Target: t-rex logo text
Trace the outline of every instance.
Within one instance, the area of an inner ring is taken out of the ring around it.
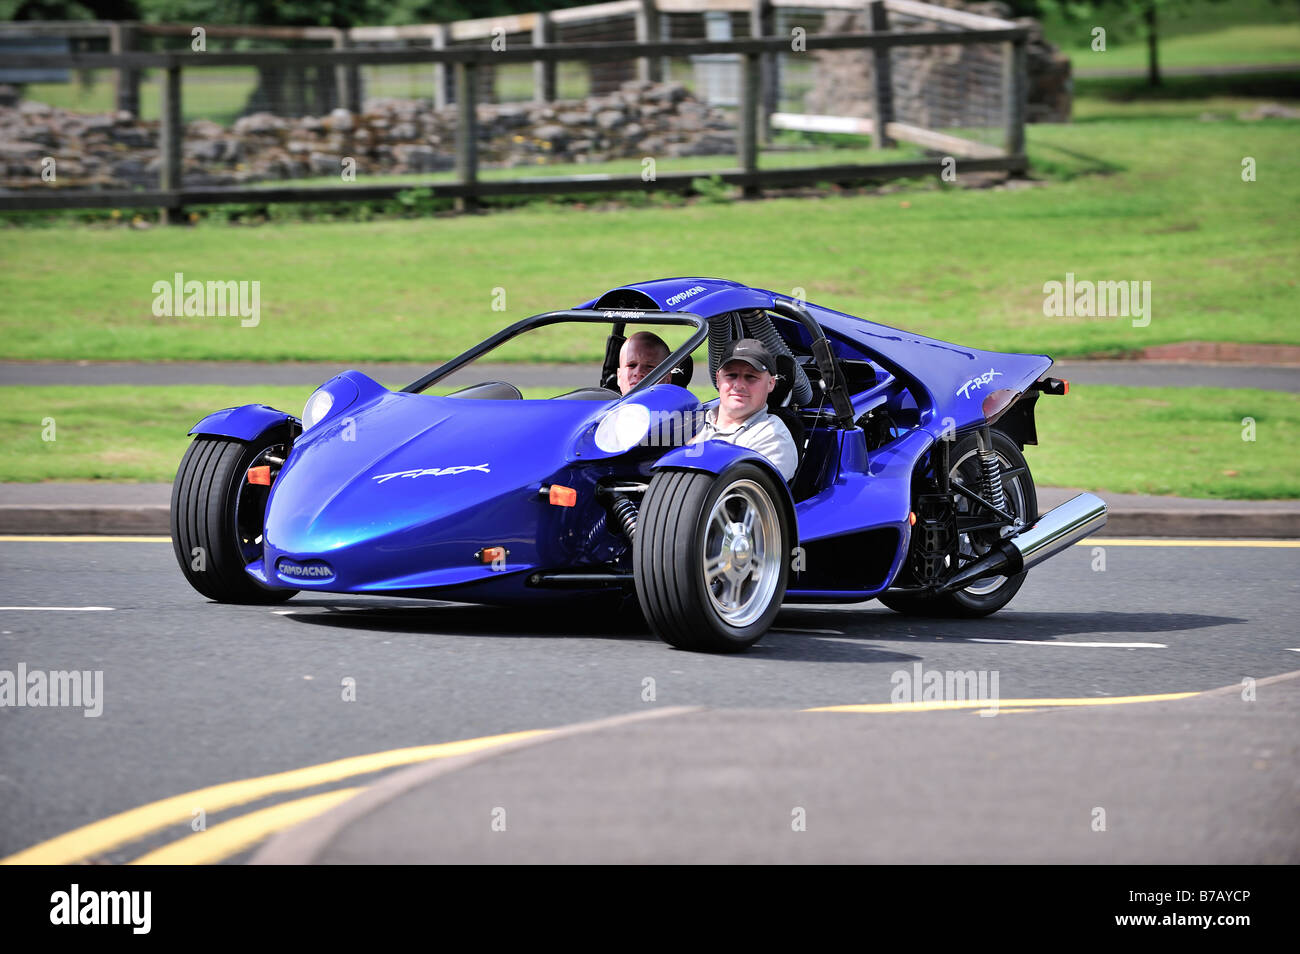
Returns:
[[[1002,373],[990,368],[988,371],[969,380],[962,387],[957,390],[956,394],[965,397],[969,397],[969,390],[972,389],[978,390],[992,381],[993,377],[1002,376]]]
[[[490,474],[489,465],[485,463],[480,465],[460,465],[442,468],[415,469],[381,475],[375,475],[372,479],[377,480],[381,484],[393,478],[454,475],[471,471],[479,471]]]

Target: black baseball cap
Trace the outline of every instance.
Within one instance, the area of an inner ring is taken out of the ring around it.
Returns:
[[[760,372],[775,373],[775,361],[771,353],[761,341],[751,338],[744,338],[731,341],[724,351],[718,366],[720,368],[730,361],[737,360],[744,361]]]

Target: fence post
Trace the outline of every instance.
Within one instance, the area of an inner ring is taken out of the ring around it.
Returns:
[[[355,65],[343,65],[336,68],[335,78],[338,89],[339,105],[353,113],[361,113],[361,80],[359,67]],[[332,46],[337,50],[351,49],[355,46],[346,30],[340,29],[335,32]]]
[[[672,40],[672,21],[669,13],[659,13],[657,17],[658,31],[657,36],[661,41],[666,42]],[[671,82],[673,74],[671,57],[665,55],[659,59],[659,74],[661,82]]]
[[[556,63],[552,61],[535,61],[533,65],[534,81],[534,102],[553,102],[556,98]],[[535,47],[547,46],[553,41],[554,27],[549,12],[542,11],[535,14],[532,42]]]
[[[439,109],[446,107],[449,102],[448,92],[453,86],[453,81],[451,65],[444,62],[434,63],[433,85],[434,89],[434,108]],[[446,49],[446,27],[442,25],[434,25],[432,35],[431,45],[436,50]]]
[[[650,43],[659,41],[659,16],[655,0],[641,0],[641,7],[636,14],[636,38],[638,42]],[[640,57],[637,61],[638,80],[656,82],[662,81],[662,64],[658,57]]]
[[[456,168],[458,181],[462,185],[472,187],[476,184],[478,170],[476,101],[477,97],[478,65],[472,62],[459,62],[455,64],[456,96],[458,119],[456,130]],[[458,211],[471,211],[477,206],[477,198],[472,192],[456,202]]]
[[[116,109],[127,111],[134,117],[139,117],[139,95],[140,71],[125,67],[119,67],[116,72],[115,99]],[[137,34],[134,22],[112,22],[110,26],[110,52],[117,54],[135,51]]]
[[[1025,144],[1025,101],[1027,93],[1027,47],[1024,39],[1003,43],[1003,68],[1002,87],[1004,118],[1004,150],[1009,155],[1023,155]]]
[[[184,133],[181,98],[181,69],[179,65],[171,65],[164,70],[161,103],[161,119],[159,143],[160,170],[159,186],[162,191],[180,190],[182,186],[182,141]],[[179,224],[183,221],[184,211],[177,198],[162,209],[160,224]]]
[[[777,53],[763,53],[761,61],[760,94],[760,111],[758,125],[758,134],[761,142],[767,146],[771,141],[770,117],[777,109]],[[753,0],[750,13],[751,36],[758,38],[774,35],[774,20],[772,0]]]
[[[742,171],[748,175],[758,172],[758,116],[761,70],[760,53],[743,54],[739,110],[738,159]],[[741,188],[746,199],[758,197],[761,192],[758,184],[746,184]]]
[[[873,50],[874,77],[873,90],[873,98],[875,117],[875,147],[880,148],[889,148],[896,144],[888,134],[887,125],[894,120],[890,55],[889,47]],[[871,33],[888,33],[888,14],[883,0],[871,0],[868,6]]]

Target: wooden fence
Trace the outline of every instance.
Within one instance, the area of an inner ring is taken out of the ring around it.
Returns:
[[[122,25],[109,25],[114,49],[105,53],[19,54],[6,56],[6,64],[16,68],[113,69],[119,77],[119,104],[138,87],[139,70],[162,70],[159,188],[152,190],[29,190],[0,192],[0,209],[25,210],[148,206],[164,210],[164,221],[180,221],[186,206],[250,202],[296,202],[386,199],[413,188],[428,188],[434,197],[453,198],[464,208],[484,196],[688,189],[693,179],[714,174],[753,197],[763,188],[827,182],[855,182],[940,174],[943,158],[896,162],[759,169],[759,141],[775,114],[764,92],[764,60],[791,49],[789,36],[661,41],[653,34],[653,16],[644,15],[644,37],[633,42],[548,44],[545,23],[586,8],[481,21],[451,33],[459,40],[488,28],[519,32],[527,25],[535,42],[529,45],[437,45],[399,49],[366,49],[355,45],[363,40],[410,34],[412,27],[358,28],[346,33],[326,28],[285,28],[286,37],[330,39],[331,49],[266,52],[148,52],[127,50]],[[236,187],[184,188],[182,181],[182,71],[228,66],[276,69],[335,68],[352,110],[359,111],[357,69],[370,64],[427,64],[450,75],[457,110],[455,182],[262,188]],[[736,54],[741,66],[736,167],[715,172],[665,173],[648,181],[637,175],[548,176],[486,181],[478,179],[478,72],[506,63],[533,63],[539,95],[553,94],[556,63],[639,62],[646,78],[654,79],[664,58],[710,54]],[[879,144],[902,139],[961,159],[962,171],[1023,171],[1027,166],[1024,145],[1027,28],[906,0],[872,0],[867,5],[873,32],[803,37],[806,50],[871,50],[876,58],[875,119],[852,120],[855,130],[876,135]],[[893,120],[889,91],[888,50],[902,47],[1001,43],[1003,51],[1001,148]],[[694,10],[737,7],[737,0],[656,0],[623,0],[600,8],[666,9],[677,4]],[[938,20],[939,28],[920,33],[889,29],[889,9]],[[862,3],[845,0],[805,0],[797,5],[863,10]],[[208,36],[235,35],[232,31],[267,37],[269,28],[209,27]],[[839,117],[804,117],[814,129]],[[758,0],[756,11],[782,3],[788,0]],[[190,27],[154,26],[149,30],[171,29],[189,34]],[[762,31],[763,16],[752,17],[753,28]]]

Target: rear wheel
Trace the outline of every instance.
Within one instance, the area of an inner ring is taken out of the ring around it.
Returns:
[[[185,578],[198,592],[218,602],[241,603],[277,603],[291,598],[297,590],[265,588],[245,571],[245,567],[261,557],[264,516],[270,487],[247,483],[247,469],[271,458],[283,459],[289,450],[289,435],[280,432],[250,443],[222,437],[199,436],[191,443],[178,468],[171,499],[170,525],[175,554]]]
[[[957,592],[933,596],[912,594],[882,594],[879,598],[883,604],[900,613],[915,616],[974,618],[992,614],[1007,604],[1023,584],[1027,571],[1009,577],[999,576],[979,581]],[[992,444],[1001,470],[1007,512],[1031,525],[1038,517],[1036,492],[1027,462],[1016,442],[998,430],[991,430]],[[981,486],[977,439],[973,433],[957,443],[950,454],[950,477],[978,493]],[[963,558],[973,558],[984,555],[1001,540],[998,529],[959,533],[959,551]],[[959,494],[957,506],[958,519],[971,516],[973,504]]]
[[[789,564],[785,557],[792,534],[773,478],[757,466],[742,463],[719,476],[687,471],[665,471],[654,475],[645,496],[634,549],[634,571],[638,599],[649,624],[663,640],[681,649],[737,653],[756,643],[769,628],[779,610],[788,580]]]

